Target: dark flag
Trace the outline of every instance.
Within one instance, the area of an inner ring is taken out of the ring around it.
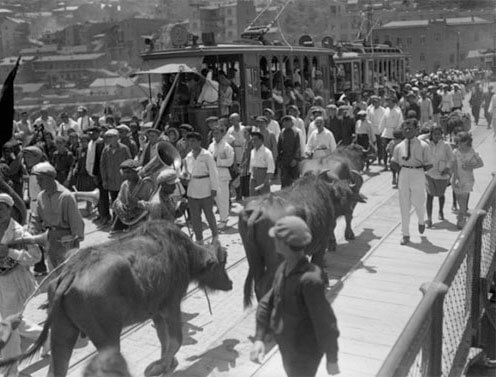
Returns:
[[[160,106],[160,109],[157,116],[156,116],[154,121],[153,128],[163,129],[167,120],[168,115],[171,113],[172,107],[174,100],[175,93],[177,88],[179,77],[181,73],[177,73],[173,83],[168,92],[166,96],[163,100]]]
[[[20,62],[21,57],[19,57],[14,67],[9,74],[4,82],[0,96],[0,113],[2,125],[1,124],[0,141],[0,150],[6,142],[7,142],[12,138],[13,134],[14,108],[14,81]]]

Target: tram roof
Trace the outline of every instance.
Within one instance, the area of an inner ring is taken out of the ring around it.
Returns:
[[[255,53],[259,52],[264,54],[273,53],[287,53],[285,54],[298,53],[327,54],[333,56],[335,51],[332,49],[317,47],[292,46],[245,44],[220,44],[213,46],[204,46],[202,45],[193,47],[191,46],[180,48],[175,48],[163,50],[158,50],[148,53],[141,54],[144,60],[159,59],[166,57],[195,56],[230,54]]]

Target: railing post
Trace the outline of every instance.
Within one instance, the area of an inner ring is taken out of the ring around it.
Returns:
[[[421,287],[421,291],[425,294],[429,288],[434,288],[437,292],[437,296],[433,304],[431,313],[432,317],[431,332],[431,343],[428,367],[425,375],[432,377],[442,377],[442,366],[443,322],[443,308],[444,298],[448,290],[448,286],[440,282],[435,282],[429,283],[424,283]]]
[[[471,319],[470,317],[472,336],[472,344],[477,344],[478,327],[481,314],[481,288],[480,284],[482,239],[483,227],[483,222],[487,212],[480,209],[476,211],[477,220],[475,228],[473,257],[472,270],[471,295]]]

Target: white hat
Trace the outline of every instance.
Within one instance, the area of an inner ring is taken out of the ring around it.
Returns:
[[[9,194],[5,193],[0,193],[0,203],[5,203],[7,206],[12,207],[14,204],[14,202],[12,198]]]

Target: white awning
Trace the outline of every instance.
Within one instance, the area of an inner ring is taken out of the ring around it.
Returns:
[[[156,68],[151,69],[143,71],[139,71],[135,73],[136,75],[141,74],[168,74],[182,72],[186,73],[197,72],[201,65],[203,57],[188,57],[184,58],[171,59],[168,63],[163,65]]]

